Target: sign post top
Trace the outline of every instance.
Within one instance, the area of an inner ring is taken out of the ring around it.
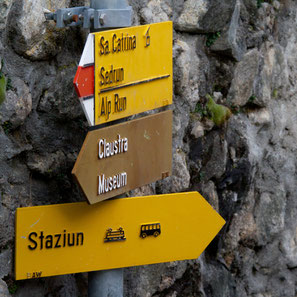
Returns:
[[[113,28],[126,27],[131,26],[132,22],[132,7],[128,5],[126,0],[91,0],[91,6],[89,7],[84,6],[67,8],[62,8],[53,13],[46,10],[44,14],[47,21],[48,20],[54,20],[58,28],[81,26],[86,29],[91,28],[96,30],[101,29],[108,29]]]
[[[97,125],[126,117],[132,115],[154,109],[171,104],[173,95],[172,70],[172,37],[173,33],[172,22],[165,22],[146,25],[99,32],[89,34],[74,80],[74,85],[77,93],[81,100],[82,106],[88,120],[90,126]]]

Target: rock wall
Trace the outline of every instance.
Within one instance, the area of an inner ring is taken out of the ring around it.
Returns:
[[[177,262],[125,269],[125,296],[186,297],[194,296],[233,297],[297,297],[297,206],[296,152],[297,132],[297,3],[293,0],[129,0],[134,12],[134,25],[170,20],[174,21],[174,42],[173,46],[174,82],[173,175],[167,179],[128,193],[129,196],[198,190],[226,220],[226,226],[198,260]],[[87,274],[79,274],[15,282],[13,274],[14,252],[14,220],[16,207],[20,207],[72,202],[84,200],[77,186],[72,180],[71,171],[87,131],[87,124],[73,89],[72,82],[88,31],[78,28],[56,29],[54,22],[45,22],[43,8],[53,10],[63,7],[88,5],[88,1],[68,0],[1,0],[0,5],[0,55],[3,60],[3,72],[8,79],[6,98],[0,107],[0,296],[72,296],[87,296]],[[227,107],[233,112],[231,117],[221,117],[209,109],[207,102],[210,95],[216,102],[219,111]]]

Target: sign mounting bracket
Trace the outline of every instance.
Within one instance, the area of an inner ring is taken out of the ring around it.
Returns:
[[[83,6],[79,7],[63,8],[59,9],[55,12],[45,11],[45,17],[48,21],[52,20],[56,22],[57,28],[73,27],[77,26],[81,26],[86,29],[101,30],[117,28],[127,27],[131,26],[132,22],[132,7],[127,5],[126,0],[110,0],[106,3],[108,1],[100,0],[92,0],[90,7]]]

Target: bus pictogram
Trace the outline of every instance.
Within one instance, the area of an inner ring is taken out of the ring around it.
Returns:
[[[160,223],[150,223],[152,224],[147,224],[141,225],[141,228],[140,237],[145,238],[148,236],[152,236],[156,237],[160,235],[161,233],[161,227]]]

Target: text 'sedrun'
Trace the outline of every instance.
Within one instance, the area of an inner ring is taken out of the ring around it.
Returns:
[[[113,64],[112,66],[111,64],[110,69],[105,69],[105,67],[101,67],[100,72],[100,76],[101,80],[100,85],[102,86],[120,82],[124,80],[124,68],[114,68]]]

